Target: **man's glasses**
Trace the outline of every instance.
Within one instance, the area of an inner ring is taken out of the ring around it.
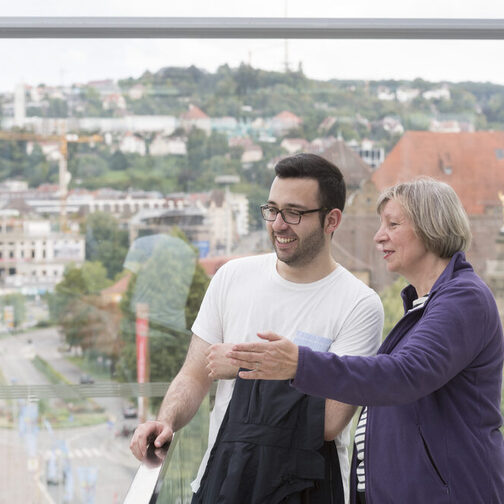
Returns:
[[[275,221],[277,216],[279,213],[286,224],[294,225],[299,224],[303,215],[316,212],[322,211],[326,211],[327,209],[323,207],[311,210],[303,210],[285,209],[281,210],[275,207],[269,206],[268,203],[260,206],[261,211],[263,219],[270,222]]]

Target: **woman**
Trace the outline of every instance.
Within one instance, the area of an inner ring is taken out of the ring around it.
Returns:
[[[399,184],[385,191],[379,198],[378,207],[381,223],[374,239],[390,271],[401,274],[411,284],[402,291],[405,314],[392,330],[374,357],[341,357],[296,346],[288,340],[271,333],[259,335],[268,342],[235,345],[229,355],[236,364],[252,371],[241,371],[240,376],[247,379],[293,379],[292,385],[301,392],[364,406],[357,432],[351,475],[352,503],[383,504],[415,503],[422,504],[504,504],[504,442],[499,429],[502,423],[500,408],[504,343],[499,314],[492,294],[465,259],[464,251],[470,244],[469,222],[458,197],[448,185],[431,179],[419,179],[412,182]]]

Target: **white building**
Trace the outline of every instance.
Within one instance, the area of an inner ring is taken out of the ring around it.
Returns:
[[[223,133],[232,134],[237,131],[238,125],[238,121],[233,117],[221,117],[217,118],[211,118],[211,129]]]
[[[302,138],[284,138],[281,143],[280,146],[284,149],[290,154],[295,154],[293,153],[305,151],[309,148],[310,144],[306,139]]]
[[[7,179],[0,183],[0,192],[6,191],[11,193],[13,192],[28,191],[28,182],[24,180]]]
[[[20,127],[24,126],[26,118],[26,109],[25,88],[25,84],[18,84],[15,89],[14,110],[14,125]]]
[[[149,147],[149,151],[152,156],[157,156],[174,155],[185,156],[187,153],[187,146],[186,148],[187,139],[183,137],[171,137],[158,134],[151,143]]]
[[[404,128],[399,119],[392,117],[388,116],[382,119],[382,123],[383,129],[392,135],[402,135],[404,132]]]
[[[202,130],[208,135],[211,133],[212,125],[211,118],[206,114],[198,107],[192,104],[189,104],[188,110],[180,115],[179,122],[180,126],[187,132],[194,128]]]
[[[230,148],[240,147],[243,151],[240,160],[243,165],[247,165],[249,166],[253,163],[260,161],[263,157],[263,152],[261,147],[253,142],[251,138],[247,137],[231,137],[228,142]]]
[[[398,101],[402,103],[406,103],[411,101],[415,99],[420,93],[421,92],[417,89],[405,88],[398,88],[396,92],[396,96]]]
[[[385,158],[385,153],[384,148],[380,147],[376,147],[373,141],[365,139],[360,143],[354,140],[347,143],[347,144],[353,151],[357,153],[362,160],[374,169],[378,168],[383,162]]]
[[[377,97],[379,100],[386,101],[391,101],[395,100],[396,97],[395,92],[391,91],[388,87],[383,86],[379,86],[377,92]]]
[[[124,153],[134,154],[138,154],[142,156],[146,155],[146,147],[145,142],[143,139],[131,132],[127,132],[119,143],[119,150]]]
[[[146,89],[144,85],[140,84],[137,84],[133,86],[128,90],[128,95],[130,99],[135,100],[137,100],[142,99],[146,92]]]
[[[56,141],[39,141],[35,142],[29,141],[31,142],[27,142],[26,149],[27,154],[30,155],[33,151],[36,145],[38,145],[49,162],[50,161],[55,161],[57,162],[61,160],[63,156],[62,157],[60,142]]]
[[[429,131],[440,133],[460,133],[462,130],[460,124],[457,120],[449,120],[439,121],[435,119],[432,119],[429,126]]]
[[[283,111],[273,117],[270,121],[269,126],[275,134],[279,135],[283,135],[289,132],[289,131],[298,129],[302,124],[302,119],[293,113],[289,111]]]
[[[110,132],[139,132],[154,131],[161,132],[167,135],[172,134],[178,126],[178,120],[175,116],[127,115],[119,118],[94,117],[74,118],[55,118],[25,117],[23,121],[24,126],[28,128],[36,134],[45,135],[62,134],[69,131],[96,131],[101,133]],[[2,117],[0,121],[2,129],[9,130],[16,126],[15,117]]]
[[[62,280],[65,268],[70,262],[80,266],[85,261],[85,238],[77,233],[67,233],[53,232],[49,221],[38,219],[23,219],[17,210],[5,210],[0,212],[0,289],[10,291],[14,289],[27,294],[41,293],[52,290],[56,284]]]
[[[443,87],[435,89],[425,91],[422,95],[425,99],[430,100],[450,100],[451,96],[450,90],[447,86],[443,86]]]

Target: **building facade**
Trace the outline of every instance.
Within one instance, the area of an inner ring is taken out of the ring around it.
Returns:
[[[50,221],[33,218],[22,218],[16,210],[8,210],[0,212],[0,290],[5,292],[18,291],[24,294],[39,294],[53,290],[54,286],[62,280],[65,269],[69,264],[82,265],[85,259],[85,242],[84,237],[76,233],[64,233],[52,231]]]

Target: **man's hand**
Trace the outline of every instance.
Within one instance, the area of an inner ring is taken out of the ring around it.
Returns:
[[[155,421],[147,421],[137,427],[130,443],[130,449],[135,457],[141,461],[143,461],[149,444],[153,442],[156,447],[159,448],[172,439],[173,433],[172,428],[163,422]]]
[[[233,379],[235,378],[239,368],[231,363],[226,354],[232,349],[233,345],[232,343],[224,343],[220,344],[215,344],[210,346],[206,351],[206,359],[207,363],[206,368],[209,377],[215,380],[218,379]]]
[[[289,340],[273,333],[269,332],[267,333],[258,333],[258,336],[267,342],[251,343],[245,343],[233,345],[232,350],[226,354],[232,365],[248,369],[251,371],[241,371],[239,374],[240,378],[247,379],[252,379],[281,380],[294,378],[297,370],[298,360],[298,347]]]

